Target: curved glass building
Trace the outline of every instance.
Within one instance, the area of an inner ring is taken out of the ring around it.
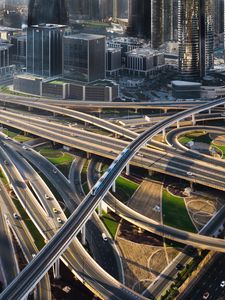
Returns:
[[[179,0],[178,5],[178,31],[179,53],[179,69],[182,77],[186,79],[198,79],[205,76],[209,69],[213,68],[213,0]]]

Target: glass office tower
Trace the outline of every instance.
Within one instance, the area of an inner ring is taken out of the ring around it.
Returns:
[[[32,74],[41,76],[46,77],[51,77],[55,76],[62,75],[63,65],[62,55],[63,51],[63,37],[66,26],[62,25],[48,24],[42,24],[38,25],[34,25],[27,28],[27,72]]]
[[[91,34],[79,33],[81,34],[69,35],[64,37],[64,77],[70,79],[83,82],[90,82],[105,78],[106,66],[106,43],[105,36]]]
[[[66,0],[29,0],[28,11],[28,26],[34,25],[42,23],[57,24],[64,24],[62,25],[68,24],[68,12]]]
[[[213,14],[212,10],[213,0],[179,0],[178,5],[178,30],[179,52],[179,69],[182,77],[193,80],[194,79],[199,79],[206,75],[207,71],[213,67]]]

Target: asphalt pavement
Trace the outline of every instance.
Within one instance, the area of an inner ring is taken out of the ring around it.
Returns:
[[[186,300],[197,300],[204,299],[204,294],[209,293],[207,300],[221,300],[225,299],[225,287],[221,287],[220,285],[222,281],[225,281],[225,254],[217,254],[215,258],[213,263],[206,270],[202,276],[200,276],[196,283],[189,288],[185,295],[185,296],[179,298],[179,299]]]

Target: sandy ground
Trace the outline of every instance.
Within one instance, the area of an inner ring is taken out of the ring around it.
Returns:
[[[216,197],[209,194],[207,197],[207,195],[203,195],[199,194],[201,195],[192,195],[191,197],[185,198],[185,202],[190,216],[197,229],[200,230],[212,217],[218,210],[222,207],[223,203],[219,197]]]
[[[117,234],[116,240],[121,250],[122,256],[122,261],[124,266],[125,280],[126,285],[131,288],[138,292],[142,292],[161,272],[173,258],[177,255],[178,251],[174,248],[164,248],[162,238],[150,233],[141,231],[135,226],[131,224],[126,221],[122,221]],[[165,249],[167,252],[166,256]]]

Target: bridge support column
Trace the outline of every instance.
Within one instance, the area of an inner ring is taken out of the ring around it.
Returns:
[[[87,159],[90,159],[91,157],[91,153],[87,152]]]
[[[193,126],[196,125],[195,115],[192,115],[192,124]]]
[[[164,111],[164,114],[167,114],[168,110],[166,107],[163,111]]]
[[[81,239],[82,245],[86,245],[86,225],[84,224],[81,230]]]
[[[112,192],[115,193],[116,191],[116,182],[114,180],[112,187]]]
[[[60,273],[60,259],[56,259],[58,260],[54,263],[53,268],[53,273],[54,279],[60,279],[61,278]]]
[[[134,113],[137,114],[138,112],[138,108],[135,108]]]
[[[53,112],[53,116],[56,117],[57,115],[57,113],[55,112]]]
[[[154,171],[152,170],[148,170],[148,174],[149,176],[153,176],[154,175]]]
[[[30,112],[34,109],[32,107],[28,106],[28,112]]]
[[[129,176],[130,174],[130,166],[129,162],[126,166],[126,175]]]
[[[208,111],[209,114],[213,113],[212,112],[211,107]]]
[[[102,199],[99,203],[98,208],[98,216],[101,217],[102,215]]]
[[[178,120],[177,124],[177,128],[180,128],[180,124]]]
[[[162,136],[163,140],[165,140],[166,132],[166,130],[164,128],[162,131]]]
[[[194,183],[192,182],[190,182],[190,186],[192,193],[194,190]]]

